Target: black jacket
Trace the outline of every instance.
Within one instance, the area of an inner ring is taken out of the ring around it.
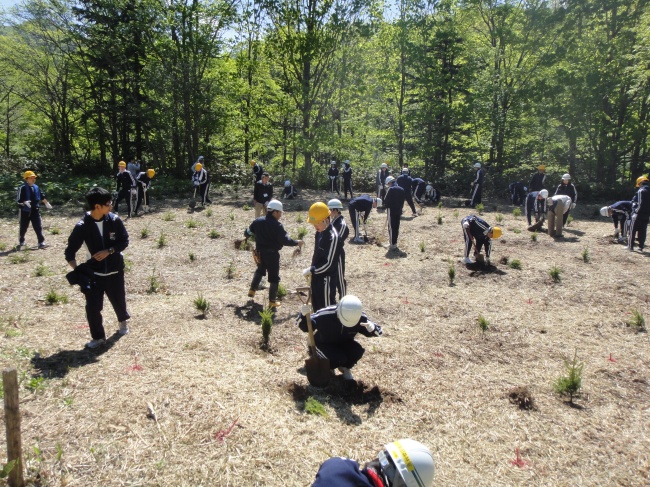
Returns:
[[[258,203],[263,204],[269,202],[273,197],[273,186],[269,183],[265,184],[261,181],[256,182],[254,190],[254,200]]]
[[[383,202],[383,206],[395,212],[401,214],[406,196],[404,189],[396,184],[394,184],[387,190],[385,198]]]
[[[278,220],[268,213],[265,217],[260,217],[253,221],[246,232],[247,236],[255,235],[256,249],[260,252],[276,252],[280,250],[285,246],[297,246],[298,242],[290,238],[283,226]]]
[[[314,338],[316,345],[323,344],[334,344],[354,341],[356,335],[361,334],[367,337],[373,337],[377,335],[373,332],[368,332],[366,328],[360,324],[369,322],[365,313],[362,313],[359,323],[352,327],[347,327],[341,324],[337,316],[337,305],[332,305],[318,311],[310,315],[314,332]],[[308,330],[306,317],[300,313],[297,320],[297,324],[303,332],[307,332]]]

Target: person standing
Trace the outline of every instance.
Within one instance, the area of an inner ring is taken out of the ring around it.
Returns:
[[[532,216],[534,212],[536,223],[543,221],[546,215],[546,200],[548,197],[548,191],[545,189],[528,193],[525,204],[525,211],[529,227],[532,225]]]
[[[403,189],[405,195],[405,199],[409,206],[412,212],[412,217],[417,217],[417,213],[414,204],[412,196],[412,187],[413,181],[409,174],[409,170],[407,166],[402,169],[402,174],[396,179],[395,183]]]
[[[316,231],[314,252],[312,258],[311,266],[303,270],[303,275],[311,278],[311,293],[313,310],[317,311],[336,302],[335,296],[336,292],[336,279],[334,274],[337,264],[337,252],[339,236],[335,229],[330,224],[330,211],[325,203],[318,202],[311,205],[308,215],[308,222],[313,225]]]
[[[639,179],[640,186],[635,196],[633,211],[631,218],[630,230],[628,238],[628,250],[633,252],[634,248],[635,239],[638,235],[639,250],[643,252],[645,244],[648,224],[650,217],[650,181],[644,176]]]
[[[141,205],[144,204],[144,212],[148,211],[149,203],[149,192],[151,181],[155,175],[155,169],[149,169],[146,171],[141,172],[136,176],[138,195],[137,202],[134,214],[136,215]]]
[[[16,197],[16,202],[20,210],[19,227],[19,247],[25,246],[25,238],[30,222],[36,234],[39,249],[43,249],[47,247],[42,229],[42,221],[40,211],[40,203],[42,202],[48,209],[52,207],[47,200],[45,195],[35,183],[37,176],[33,171],[28,170],[24,172],[23,176],[24,182],[18,189]]]
[[[127,164],[123,161],[118,162],[118,174],[116,175],[117,197],[114,203],[113,211],[117,214],[119,211],[119,202],[123,199],[125,200],[127,207],[127,215],[131,215],[133,208],[131,208],[131,194],[132,190],[135,191],[136,185],[135,179],[131,173],[126,170]]]
[[[85,344],[87,348],[93,349],[102,346],[106,341],[102,312],[105,294],[107,296],[115,312],[119,325],[118,334],[123,335],[129,333],[128,322],[130,315],[127,309],[124,270],[124,261],[122,253],[129,245],[129,236],[123,223],[117,215],[110,212],[112,205],[111,194],[103,188],[94,187],[85,195],[90,209],[74,227],[68,239],[68,243],[64,253],[67,262],[73,270],[77,269],[76,255],[82,245],[86,245],[90,257],[83,266],[92,272],[92,284],[85,294],[86,306],[86,313],[92,340]]]
[[[433,457],[429,449],[420,442],[410,439],[401,439],[385,445],[376,458],[365,464],[362,470],[357,462],[348,458],[334,457],[325,461],[320,467],[312,487],[429,487],[433,484],[435,469]]]
[[[354,380],[351,370],[358,362],[366,351],[354,338],[358,333],[368,337],[382,336],[383,332],[380,326],[369,320],[365,313],[363,313],[361,301],[356,296],[348,295],[341,299],[339,303],[322,308],[310,315],[313,328],[317,354],[328,359],[332,370],[338,369],[342,374],[343,380]],[[309,305],[301,305],[297,323],[299,327],[304,333],[308,331],[306,315],[310,313]]]
[[[546,175],[545,174],[545,165],[539,165],[537,168],[538,172],[533,175],[528,186],[528,190],[532,192],[537,192],[544,189],[544,184]]]
[[[389,175],[389,171],[387,163],[382,163],[377,173],[376,181],[377,191],[377,198],[384,200],[386,192],[386,187],[385,183],[386,179]]]
[[[343,178],[344,194],[344,199],[348,199],[347,195],[349,190],[350,195],[350,199],[354,198],[352,188],[352,170],[349,159],[344,161],[344,166],[342,174]]]
[[[266,211],[266,206],[273,197],[273,187],[271,183],[269,183],[270,176],[266,171],[262,175],[262,179],[255,184],[254,196],[253,196],[255,212],[255,218],[263,216]]]
[[[354,236],[353,243],[362,244],[366,243],[360,235],[359,228],[359,220],[362,211],[364,213],[363,218],[363,223],[365,224],[370,213],[373,208],[381,207],[382,203],[380,199],[371,197],[367,195],[361,195],[351,200],[348,207],[350,216],[350,220],[354,228]]]
[[[476,170],[475,179],[471,182],[472,190],[469,206],[472,208],[474,208],[482,202],[482,193],[484,177],[484,171],[481,166],[480,162],[476,162],[472,167]]]
[[[269,291],[268,297],[269,301],[269,308],[276,309],[281,305],[277,300],[277,295],[280,279],[280,250],[285,246],[294,246],[303,247],[304,241],[290,238],[283,226],[279,221],[283,214],[283,206],[280,201],[273,199],[268,202],[266,216],[257,218],[253,221],[244,233],[246,238],[254,236],[258,254],[260,259],[252,279],[248,293],[248,297],[253,298],[263,277],[268,273]]]
[[[339,171],[336,165],[336,161],[331,161],[330,167],[328,171],[328,175],[330,183],[330,194],[333,195],[335,191],[339,196],[340,194],[338,187],[338,181]]]
[[[192,166],[192,172],[195,172],[196,170],[196,165],[199,164],[204,165],[204,156],[200,155],[197,159],[197,160]]]
[[[571,175],[567,173],[562,176],[562,181],[558,186],[556,190],[555,195],[566,195],[570,197],[571,201],[570,208],[564,213],[563,218],[563,225],[567,225],[566,224],[570,211],[574,209],[576,205],[577,201],[577,192],[574,185],[571,182]]]
[[[511,201],[513,206],[519,206],[523,205],[525,201],[528,188],[520,181],[517,181],[509,184],[509,189],[511,196]]]
[[[254,184],[255,184],[262,179],[264,171],[263,167],[254,160],[251,160],[250,162],[251,168],[252,166]]]
[[[349,229],[342,214],[343,205],[339,199],[332,199],[326,204],[330,212],[330,218],[331,224],[337,232],[339,237],[338,241],[337,256],[337,268],[335,272],[336,282],[336,288],[338,292],[339,299],[346,295],[345,266],[345,250],[344,246],[346,241],[349,236]]]
[[[502,231],[500,227],[491,227],[486,221],[475,215],[468,215],[461,220],[461,224],[463,231],[465,245],[463,263],[468,264],[475,263],[468,257],[473,246],[475,250],[474,255],[477,259],[480,254],[483,247],[485,250],[485,261],[486,265],[490,265],[491,246],[491,238],[498,238],[502,235]]]
[[[127,166],[126,170],[130,172],[133,178],[135,179],[140,172],[141,166],[140,161],[136,161],[134,157],[130,157]]]
[[[210,177],[208,171],[204,167],[202,163],[197,163],[194,167],[195,170],[193,174],[192,179],[193,184],[198,190],[199,194],[201,198],[201,206],[204,207],[208,204],[210,204],[213,202],[209,199],[210,181]]]
[[[389,240],[389,250],[394,251],[398,250],[397,243],[399,235],[400,220],[403,209],[403,205],[406,197],[404,189],[395,183],[395,178],[389,175],[386,179],[386,187],[388,188],[386,192],[386,198],[384,201],[384,205],[387,209],[387,217]]]
[[[572,203],[570,196],[566,195],[554,195],[553,197],[547,198],[547,209],[548,231],[549,236],[557,238],[563,238],[564,213],[568,212]]]
[[[630,229],[631,217],[633,209],[633,205],[632,201],[619,201],[609,206],[602,207],[600,211],[601,215],[605,217],[611,217],[613,221],[615,230],[614,235],[614,239],[619,243],[626,241]]]

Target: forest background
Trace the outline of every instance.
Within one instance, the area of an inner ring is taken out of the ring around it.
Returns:
[[[379,163],[386,162],[395,170],[407,163],[416,175],[431,181],[447,195],[468,193],[472,162],[480,161],[487,170],[488,192],[502,196],[511,181],[528,181],[538,164],[546,164],[552,186],[568,171],[583,197],[630,198],[634,179],[647,170],[650,78],[650,10],[647,0],[588,0],[570,1],[459,0],[382,2],[373,0],[165,0],[30,0],[5,11],[0,28],[0,180],[3,195],[12,194],[24,169],[35,169],[60,199],[72,198],[94,182],[115,172],[118,161],[132,156],[155,169],[164,182],[188,177],[190,164],[203,154],[216,184],[239,184],[250,180],[250,159],[258,160],[279,181],[288,177],[300,186],[323,187],[330,161],[352,160],[356,188],[371,189]]]

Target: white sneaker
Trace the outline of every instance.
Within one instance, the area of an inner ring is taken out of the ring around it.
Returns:
[[[103,339],[93,339],[85,344],[85,347],[89,349],[95,349],[105,344],[107,340]]]
[[[339,372],[343,373],[342,374],[342,378],[345,380],[354,380],[353,376],[349,368],[343,367],[338,367]]]
[[[463,258],[462,263],[467,264],[471,264],[475,263],[468,257],[464,257],[466,258]]]
[[[119,323],[119,331],[118,331],[120,335],[125,335],[129,333],[128,321],[122,321],[120,322]]]

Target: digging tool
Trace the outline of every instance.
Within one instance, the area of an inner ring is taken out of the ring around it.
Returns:
[[[363,235],[364,242],[368,243],[369,241],[369,237],[368,239],[366,224],[365,219],[363,222],[364,237]]]
[[[148,189],[147,189],[146,185],[143,185],[143,208],[145,213],[148,213],[149,211],[148,198],[147,193]]]
[[[541,230],[542,227],[544,222],[544,219],[543,218],[539,220],[539,221],[532,225],[528,227],[528,230],[531,231],[537,231]]]
[[[311,356],[305,360],[305,367],[308,381],[312,386],[319,387],[323,387],[328,384],[331,377],[330,361],[326,358],[319,357],[315,343],[311,318],[311,314],[307,313],[306,317],[307,321],[309,345]],[[311,287],[300,287],[295,289],[303,304],[311,304]]]
[[[195,186],[194,189],[194,191],[192,199],[189,204],[189,208],[193,210],[195,208],[196,204],[196,196],[197,186]]]

